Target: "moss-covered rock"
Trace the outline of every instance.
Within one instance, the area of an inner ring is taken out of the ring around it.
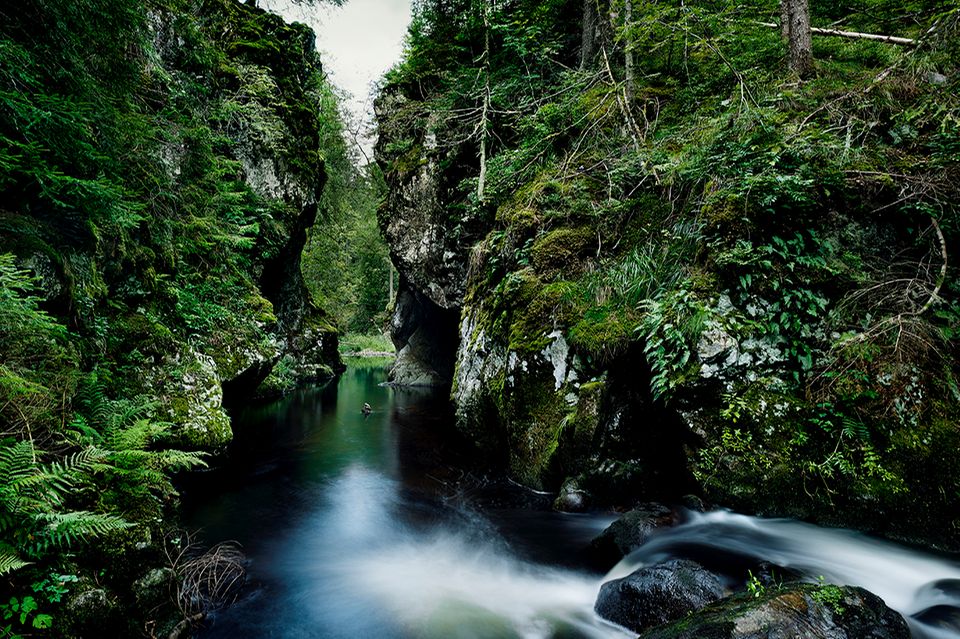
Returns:
[[[582,488],[617,497],[623,504],[693,491],[742,510],[819,519],[901,536],[917,530],[928,542],[956,547],[958,488],[955,456],[933,452],[957,449],[958,391],[958,289],[949,272],[949,248],[957,243],[958,169],[956,23],[919,55],[924,64],[901,65],[898,49],[825,49],[815,79],[786,89],[779,74],[783,48],[775,33],[745,27],[735,47],[680,65],[657,29],[632,34],[645,43],[630,106],[613,86],[597,84],[589,73],[552,75],[555,68],[591,69],[589,59],[554,62],[577,51],[583,33],[561,2],[533,16],[526,5],[497,7],[484,25],[459,22],[444,11],[426,12],[403,62],[390,73],[380,100],[381,136],[377,156],[393,191],[380,217],[400,271],[417,291],[461,313],[453,395],[460,429],[516,474],[541,485],[570,476]],[[588,453],[579,447],[580,382],[605,379]],[[512,109],[479,122],[476,95],[466,90],[481,73],[497,102]],[[552,354],[563,343],[580,378],[551,389]],[[641,14],[669,31],[672,18],[650,4]],[[857,135],[836,122],[860,122],[865,111],[875,123]],[[627,73],[612,56],[596,63],[618,78]],[[517,41],[528,42],[522,70],[513,55]],[[722,23],[722,12],[707,8],[702,25]],[[879,29],[882,25],[864,12],[846,17]],[[534,46],[520,24],[542,25]],[[828,22],[841,16],[813,6],[813,14]],[[467,52],[487,51],[481,72]]]
[[[586,227],[572,228],[563,227],[547,233],[536,239],[531,250],[532,263],[538,274],[546,281],[551,281],[561,276],[565,279],[572,279],[577,276],[585,264],[585,259],[596,254],[598,238],[594,230]]]
[[[739,639],[784,638],[801,636],[813,639],[908,639],[911,635],[905,621],[901,615],[886,606],[880,598],[861,588],[845,586],[802,584],[789,584],[780,588],[771,588],[757,595],[746,593],[733,596],[675,623],[647,631],[641,635],[642,639]]]

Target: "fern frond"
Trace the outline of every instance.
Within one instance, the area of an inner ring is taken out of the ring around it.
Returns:
[[[80,541],[104,535],[112,532],[129,528],[132,524],[117,516],[94,513],[87,511],[74,511],[63,513],[45,513],[36,518],[43,525],[42,538],[40,545],[42,550],[46,550],[51,547],[68,547]]]
[[[169,449],[160,451],[156,455],[161,467],[171,471],[176,471],[187,470],[195,468],[206,468],[207,464],[204,458],[207,457],[207,453],[201,452],[190,452],[178,450]]]
[[[19,569],[30,564],[30,562],[25,561],[9,549],[4,548],[0,548],[0,576]]]
[[[21,518],[14,516],[11,512],[6,512],[2,509],[0,509],[0,534],[4,533],[9,530],[19,525],[21,521]]]
[[[113,401],[111,405],[111,411],[106,420],[107,430],[110,434],[120,433],[132,428],[138,428],[143,422],[150,423],[149,415],[156,406],[157,402]]]
[[[9,484],[23,478],[28,477],[36,472],[36,451],[29,441],[19,441],[12,445],[0,447],[0,484]]]
[[[102,442],[102,436],[99,431],[92,427],[84,416],[80,415],[75,415],[73,419],[67,427],[65,433],[69,441],[77,445],[85,445],[98,444]]]
[[[870,433],[869,429],[862,421],[846,416],[843,419],[843,434],[852,439],[863,442],[870,442]]]
[[[66,478],[94,468],[96,464],[101,463],[105,460],[107,453],[104,451],[94,446],[89,446],[77,452],[71,454],[56,462],[51,463],[47,467],[47,472],[55,476]]]
[[[75,401],[89,417],[91,424],[102,427],[106,425],[110,411],[110,403],[106,396],[103,386],[98,377],[97,373],[93,372],[82,380],[76,391]],[[95,434],[97,430],[91,429]]]
[[[152,461],[156,453],[149,451],[136,449],[132,450],[120,450],[110,451],[109,455],[109,459],[117,470],[131,470],[142,465],[149,465]]]
[[[107,443],[109,448],[119,451],[128,450],[144,450],[151,444],[155,437],[164,431],[163,427],[157,425],[146,419],[138,419],[132,424],[124,428],[112,431]]]

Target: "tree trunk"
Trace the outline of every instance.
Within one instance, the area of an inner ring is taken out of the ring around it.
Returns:
[[[485,79],[484,83],[482,109],[480,126],[480,147],[479,154],[480,170],[478,179],[477,196],[480,203],[484,202],[487,168],[489,115],[491,91],[490,80],[490,35],[489,0],[483,0],[483,17],[485,33],[484,38],[484,71]]]
[[[393,305],[394,301],[395,292],[394,281],[394,268],[392,263],[388,258],[389,280],[389,287],[388,302],[387,307],[388,309]]]
[[[809,8],[809,0],[781,0],[781,31],[787,41],[787,63],[788,69],[801,78],[808,77],[813,70],[812,38]]]
[[[624,42],[625,72],[625,88],[628,105],[632,105],[634,101],[634,88],[635,82],[634,59],[632,47],[633,40],[630,30],[632,22],[632,0],[625,0],[624,11],[624,16],[625,38]]]
[[[589,69],[593,64],[596,53],[596,26],[597,19],[596,0],[583,0],[582,4],[583,10],[582,35],[580,69],[583,70]]]

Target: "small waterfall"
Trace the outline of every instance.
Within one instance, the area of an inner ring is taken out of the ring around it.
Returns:
[[[892,543],[871,538],[850,530],[825,528],[786,519],[761,519],[720,510],[704,514],[691,513],[688,520],[680,526],[664,531],[625,558],[609,572],[605,580],[622,577],[641,567],[654,564],[675,557],[687,557],[720,567],[745,558],[770,562],[799,572],[811,581],[824,580],[833,584],[860,586],[877,595],[906,618],[914,635],[926,639],[960,639],[960,565],[939,557]]]

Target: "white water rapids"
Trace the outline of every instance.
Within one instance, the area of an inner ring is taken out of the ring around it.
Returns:
[[[478,517],[429,534],[403,535],[344,564],[351,588],[387,607],[414,637],[519,637],[534,639],[562,636],[605,637],[632,636],[596,617],[592,609],[602,582],[627,575],[638,568],[681,555],[701,559],[735,556],[763,560],[800,572],[809,580],[865,587],[907,618],[914,636],[930,639],[958,638],[957,615],[960,610],[960,566],[941,558],[847,530],[823,528],[790,520],[762,519],[721,511],[691,515],[683,525],[662,532],[626,558],[602,578],[563,569],[538,566],[515,557],[482,523]]]
[[[460,511],[451,521],[425,530],[397,521],[394,513],[405,506],[381,475],[354,467],[342,476],[333,491],[335,516],[327,518],[324,548],[345,546],[329,543],[331,535],[352,548],[324,561],[322,572],[334,571],[336,579],[320,579],[338,585],[338,593],[326,593],[349,606],[372,606],[399,624],[403,636],[431,638],[449,637],[545,639],[559,637],[608,638],[634,636],[598,618],[592,611],[601,583],[673,557],[689,556],[704,563],[734,563],[749,558],[766,561],[801,572],[808,580],[861,586],[874,593],[907,618],[915,636],[930,639],[960,638],[958,627],[946,625],[960,608],[960,567],[944,559],[847,530],[823,528],[795,521],[762,519],[720,511],[690,515],[684,524],[658,533],[648,543],[624,559],[604,577],[532,563],[517,556],[481,513]],[[597,533],[610,519],[598,519],[595,525]]]
[[[624,559],[607,575],[606,579],[622,577],[642,566],[654,564],[672,557],[693,554],[695,559],[709,558],[712,553],[724,555],[738,554],[796,570],[812,581],[822,578],[831,584],[860,586],[877,595],[906,618],[915,636],[933,639],[957,639],[960,635],[960,565],[939,557],[892,543],[871,538],[850,530],[824,528],[792,520],[756,518],[723,511],[715,511],[704,514],[692,514],[687,522],[656,537]]]

